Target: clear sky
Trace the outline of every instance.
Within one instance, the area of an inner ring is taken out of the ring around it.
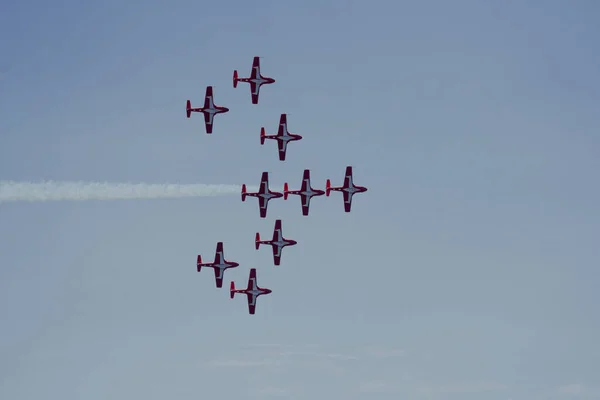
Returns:
[[[298,197],[272,200],[266,220],[259,219],[256,198],[242,204],[239,195],[179,199],[14,203],[0,204],[0,398],[9,400],[204,399],[419,399],[462,400],[600,398],[600,291],[600,180],[600,5],[594,1],[282,1],[73,1],[7,0],[0,4],[0,180],[175,183],[257,184],[262,171],[270,171],[273,186],[299,186],[303,168],[310,168],[314,187],[323,189],[327,178],[340,185],[346,165],[354,166],[355,183],[370,190],[354,197],[352,213],[345,214],[340,193],[313,199],[309,217],[302,217]],[[245,298],[229,299],[227,288],[216,289],[211,270],[196,271],[196,255],[212,260],[217,240],[225,242],[225,257],[242,265],[224,276],[243,287],[251,267],[258,269],[258,283],[274,292],[258,299],[257,314],[249,316]],[[184,100],[201,105],[206,85],[213,85],[216,103],[232,110],[216,117],[213,135],[205,135],[201,114],[185,119]],[[247,77],[254,55],[262,56],[262,72],[278,81],[262,88],[259,105],[251,105],[248,84],[231,87],[234,68]],[[259,145],[260,126],[274,132],[280,114],[286,112],[290,131],[305,137],[289,145],[287,162],[279,162],[274,141]],[[269,247],[254,250],[254,233],[269,237],[276,218],[282,218],[284,235],[299,242],[283,251],[282,265],[274,268]]]

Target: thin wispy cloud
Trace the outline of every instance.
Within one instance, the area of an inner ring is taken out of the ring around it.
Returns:
[[[253,343],[255,344],[250,344],[244,345],[241,347],[250,349],[255,348],[288,348],[295,347],[298,345],[286,344],[265,343]]]
[[[290,388],[298,386],[296,376],[300,375],[313,374],[321,379],[336,381],[340,378],[349,379],[354,383],[347,389],[351,392],[358,392],[366,394],[409,394],[441,399],[451,395],[474,394],[507,390],[507,385],[493,381],[474,381],[439,383],[423,381],[416,381],[407,374],[406,368],[410,367],[406,350],[398,347],[375,345],[362,346],[350,351],[340,351],[329,346],[323,346],[296,344],[261,343],[241,346],[229,356],[225,355],[208,363],[209,368],[247,368],[252,371],[253,379],[251,390],[259,395],[276,397],[288,395]],[[373,373],[384,360],[386,364],[386,371],[384,375]],[[283,386],[273,385],[273,374],[287,384]]]
[[[358,391],[366,393],[397,393],[402,391],[400,385],[396,383],[390,381],[378,380],[369,380],[359,383]]]
[[[287,396],[289,392],[288,390],[281,387],[273,386],[265,386],[255,390],[258,394],[262,396],[277,397],[282,397]]]
[[[473,382],[459,382],[440,385],[424,385],[419,388],[419,393],[428,395],[437,394],[443,395],[444,394],[477,393],[489,392],[509,389],[505,384],[489,381],[475,381]]]
[[[244,346],[245,350],[256,349],[260,349],[270,355],[282,356],[308,356],[350,361],[353,360],[364,360],[372,358],[383,358],[402,357],[406,355],[406,350],[400,348],[377,345],[370,345],[363,348],[359,348],[351,352],[335,352],[325,347],[311,344],[268,344],[264,343],[262,344],[252,344]]]
[[[300,344],[296,345],[288,344],[252,344],[250,345],[243,346],[243,351],[247,354],[254,354],[254,352],[258,351],[263,355],[282,358],[291,357],[304,357],[323,358],[341,360],[357,360],[361,357],[355,354],[352,354],[333,352],[320,346],[307,344]]]
[[[584,396],[586,397],[591,396],[600,397],[600,385],[588,385],[580,383],[574,383],[563,385],[558,387],[558,394],[569,397],[580,397]]]
[[[270,366],[281,365],[283,361],[270,358],[254,358],[254,359],[247,357],[238,357],[236,358],[221,358],[212,360],[207,363],[207,366],[212,367],[219,367],[242,368],[247,368],[266,367]]]
[[[251,369],[256,373],[271,374],[275,371],[283,373],[301,370],[315,372],[323,376],[344,376],[349,369],[348,362],[352,364],[360,359],[358,355],[335,352],[329,349],[311,345],[266,344],[254,344],[241,346],[230,355],[223,355],[204,364],[208,368],[228,368],[241,369],[246,368]]]
[[[379,346],[367,346],[364,351],[367,356],[379,358],[402,357],[406,355],[406,351],[404,349],[387,347]]]
[[[558,389],[559,393],[569,395],[573,395],[573,396],[582,394],[584,389],[583,390],[583,385],[578,383],[574,383],[576,384],[570,384],[562,386]]]

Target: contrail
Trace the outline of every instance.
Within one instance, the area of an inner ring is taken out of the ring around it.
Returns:
[[[0,181],[0,202],[10,202],[25,201],[34,202],[68,200],[72,201],[93,200],[147,199],[196,197],[219,196],[241,194],[241,185],[221,184],[166,184],[126,183],[76,182],[58,182],[54,181],[32,182]],[[248,191],[257,191],[257,187],[248,187]]]

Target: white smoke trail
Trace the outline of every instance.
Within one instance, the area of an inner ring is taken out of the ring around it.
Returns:
[[[68,200],[74,201],[89,200],[149,199],[218,196],[241,194],[241,185],[219,184],[177,184],[115,183],[85,182],[64,182],[48,181],[36,183],[32,182],[0,181],[0,202],[30,201],[28,202]],[[248,187],[247,191],[256,191],[257,187]]]

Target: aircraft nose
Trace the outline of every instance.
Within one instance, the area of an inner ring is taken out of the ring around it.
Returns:
[[[223,107],[223,112],[229,112],[230,111],[229,108],[225,107]]]

